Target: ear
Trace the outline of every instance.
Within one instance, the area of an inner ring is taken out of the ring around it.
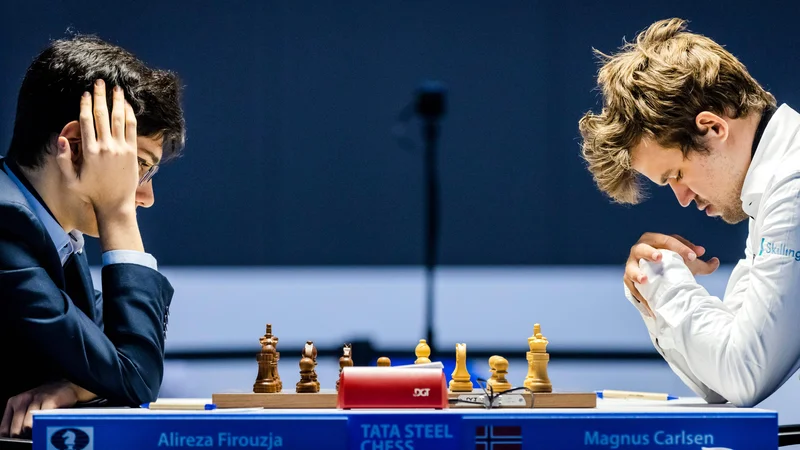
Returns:
[[[78,121],[71,121],[65,125],[57,138],[57,149],[59,143],[68,144],[72,152],[72,156],[73,162],[77,162],[80,158],[82,154],[82,145],[80,125]]]
[[[708,138],[723,141],[727,140],[729,133],[729,126],[726,120],[714,113],[707,111],[703,111],[696,116],[695,122],[698,130]]]

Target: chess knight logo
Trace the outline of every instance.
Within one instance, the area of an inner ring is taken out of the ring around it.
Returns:
[[[480,426],[476,427],[475,450],[522,450],[522,437],[521,426],[495,425],[497,426]]]
[[[93,435],[93,427],[73,427],[71,428],[47,427],[47,450],[93,450],[93,445],[92,441]]]

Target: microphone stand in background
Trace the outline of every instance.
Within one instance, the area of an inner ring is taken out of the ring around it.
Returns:
[[[440,212],[441,206],[438,155],[438,144],[440,133],[440,122],[446,111],[446,91],[443,83],[432,81],[422,83],[417,90],[414,111],[421,120],[422,124],[422,136],[424,144],[425,204],[425,235],[424,256],[426,287],[425,310],[426,341],[431,348],[432,355],[436,353],[434,346],[435,269],[438,263],[438,253],[440,230]]]

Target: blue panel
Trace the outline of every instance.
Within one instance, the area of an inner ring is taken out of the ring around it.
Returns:
[[[155,448],[285,448],[290,449],[313,448],[337,450],[347,450],[347,434],[346,417],[327,416],[323,417],[306,416],[302,417],[228,416],[217,415],[208,417],[194,416],[163,416],[149,415],[145,417],[116,416],[88,417],[69,416],[38,419],[34,428],[34,449],[67,449],[57,446],[64,441],[63,434],[77,428],[93,436],[94,449],[137,450]],[[88,447],[82,449],[75,446],[75,450],[93,450]]]
[[[462,421],[460,415],[446,414],[437,415],[433,414],[368,415],[362,414],[351,416],[348,420],[350,447],[361,450],[436,450],[448,448],[460,448],[459,441],[463,434],[461,428]]]
[[[388,412],[351,412],[268,414],[261,412],[177,414],[144,413],[140,414],[56,414],[36,415],[34,419],[34,450],[67,449],[69,444],[76,450],[111,448],[121,450],[149,448],[263,448],[353,450],[502,449],[506,450],[545,449],[552,450],[589,448],[625,449],[774,448],[777,444],[777,413],[731,409],[713,413],[706,409],[693,413],[683,409],[674,413],[637,411],[599,413],[585,410],[562,410],[551,413],[502,411],[461,413],[456,411]]]

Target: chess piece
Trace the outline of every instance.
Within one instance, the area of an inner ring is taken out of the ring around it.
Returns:
[[[420,339],[419,343],[415,349],[415,354],[417,357],[414,364],[424,364],[431,363],[429,357],[431,353],[431,350],[425,339]]]
[[[513,387],[506,378],[508,371],[509,362],[504,358],[499,356],[498,355],[494,361],[494,382],[491,387],[495,394],[511,389]]]
[[[472,392],[474,387],[471,381],[470,376],[467,370],[466,361],[466,343],[456,344],[456,367],[451,376],[452,378],[449,384],[449,390],[452,392]]]
[[[315,346],[312,341],[307,341],[303,351],[303,356],[309,358],[313,363],[311,374],[311,380],[316,387],[316,392],[320,392],[320,384],[317,378],[316,368],[317,362],[317,350]]]
[[[267,339],[272,339],[275,350],[275,355],[272,362],[274,375],[275,375],[275,380],[277,384],[277,392],[282,392],[282,382],[279,375],[278,370],[278,365],[280,357],[280,354],[277,349],[278,341],[278,337],[273,335],[272,330],[272,325],[268,323],[266,326],[266,330],[265,335],[260,338],[261,343],[262,341],[262,346]]]
[[[495,365],[497,361],[501,357],[497,355],[493,355],[488,361],[490,369],[490,377],[487,381],[487,388],[493,388],[497,390],[494,386],[497,380],[497,376],[496,369]]]
[[[266,375],[267,371],[265,368],[265,359],[264,350],[265,342],[262,336],[259,340],[260,344],[260,351],[256,354],[257,366],[258,369],[256,379],[253,386],[253,392],[257,393],[259,390],[258,386],[266,380]]]
[[[253,391],[256,393],[274,393],[278,392],[278,384],[276,377],[274,361],[276,352],[273,343],[272,339],[267,339],[263,341],[262,348],[258,359],[259,365],[259,377],[254,384]]]
[[[552,392],[552,386],[547,373],[547,367],[549,360],[549,354],[545,351],[549,342],[541,333],[540,324],[534,324],[534,335],[528,338],[529,348],[530,351],[526,353],[526,358],[528,362],[528,372],[524,382],[524,386],[533,392]]]
[[[338,393],[340,382],[341,376],[342,370],[343,372],[344,367],[352,367],[353,365],[351,344],[346,344],[343,348],[343,356],[339,360],[339,365],[340,369],[339,372],[340,376],[336,383],[336,389]]]
[[[317,392],[319,392],[321,387],[319,382],[318,379],[318,375],[316,371],[317,363],[318,365],[317,358],[317,350],[314,344],[312,343],[311,342],[312,350],[312,359],[314,362],[314,370],[312,376],[313,380],[316,385]]]
[[[391,362],[389,358],[387,357],[379,357],[377,361],[377,366],[380,367],[389,367],[391,366]]]
[[[314,367],[315,364],[312,358],[306,355],[305,350],[299,363],[300,371],[300,379],[296,385],[296,393],[314,393],[318,392],[317,384],[313,381]]]

